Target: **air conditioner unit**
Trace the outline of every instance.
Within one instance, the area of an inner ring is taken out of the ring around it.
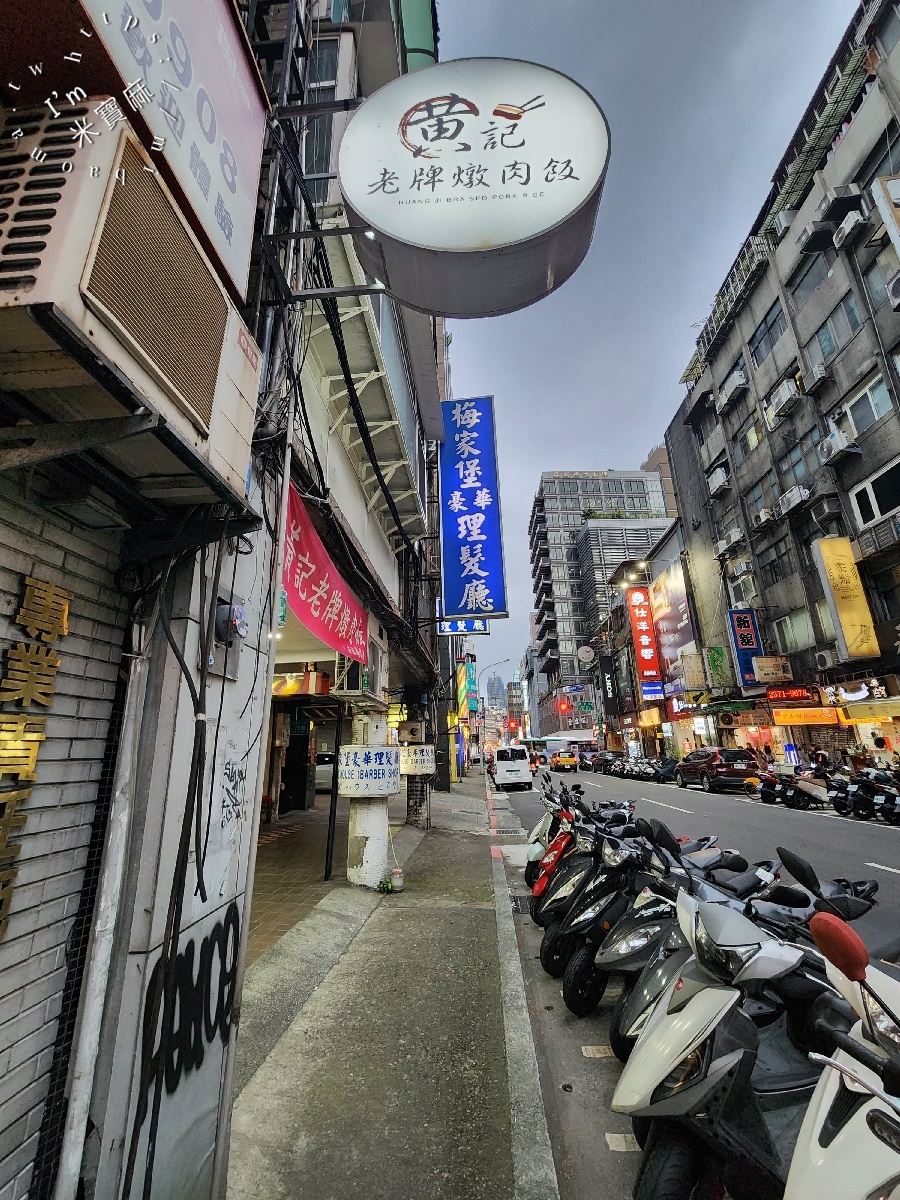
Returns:
[[[825,364],[821,363],[811,369],[808,373],[803,376],[803,390],[804,394],[811,394],[830,378],[829,372]]]
[[[737,394],[748,389],[748,381],[746,372],[739,369],[731,372],[724,382],[719,390],[719,396],[726,406]]]
[[[729,404],[729,400],[720,393],[717,397],[714,404],[715,414],[720,415],[725,411]]]
[[[834,666],[836,661],[834,650],[816,651],[816,669],[820,671],[826,670]]]
[[[819,457],[823,464],[832,462],[846,452],[851,451],[861,452],[856,443],[851,439],[847,433],[837,427],[834,422],[829,421],[830,433],[818,446]]]
[[[736,604],[745,604],[758,596],[759,592],[757,581],[751,573],[743,576],[732,584],[731,588],[733,600]]]
[[[800,395],[796,383],[793,379],[787,379],[778,386],[770,397],[770,405],[773,420],[780,420],[798,400]]]
[[[857,211],[863,207],[863,195],[859,186],[853,183],[836,186],[826,191],[817,209],[817,214],[820,221],[829,222],[840,222],[853,211]]]
[[[897,272],[887,283],[886,288],[889,301],[893,310],[896,311],[900,310],[900,272]]]
[[[799,485],[795,485],[784,493],[777,502],[777,508],[782,517],[802,502],[809,498],[810,494],[809,489]]]
[[[779,211],[775,216],[773,226],[773,230],[776,241],[780,242],[788,230],[793,221],[796,216],[796,210],[790,209]]]
[[[734,578],[737,579],[752,573],[753,567],[752,560],[746,559],[737,560],[731,564],[731,571]]]
[[[810,506],[810,514],[813,520],[821,524],[825,522],[842,516],[842,506],[838,496],[831,495],[817,498]]]
[[[752,514],[752,523],[755,528],[759,528],[768,523],[774,519],[774,513],[772,507],[763,507]]]
[[[845,245],[850,246],[868,227],[868,223],[865,217],[858,211],[851,211],[841,222],[834,234],[833,241],[834,247],[839,250]]]
[[[833,246],[833,230],[831,224],[821,221],[816,221],[806,225],[797,239],[797,247],[803,253],[818,253]]]
[[[95,98],[55,119],[48,114],[27,122],[35,131],[19,141],[5,187],[5,229],[22,233],[16,241],[4,236],[0,273],[0,388],[15,391],[55,421],[69,423],[130,416],[142,409],[161,418],[154,431],[106,442],[93,450],[145,496],[162,502],[209,503],[225,498],[243,503],[256,408],[261,355],[204,252],[144,150],[127,127],[107,131],[76,151],[68,128],[77,117],[89,117],[103,98]]]
[[[708,477],[708,484],[710,495],[715,496],[730,487],[730,484],[727,473],[724,468],[717,468]]]
[[[733,526],[724,533],[724,540],[726,548],[744,541],[744,534],[742,529],[738,526]]]
[[[714,553],[715,557],[720,558],[726,554],[728,550],[728,544],[724,538],[716,542],[714,546]]]

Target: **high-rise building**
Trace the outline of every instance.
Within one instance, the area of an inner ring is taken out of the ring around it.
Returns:
[[[672,475],[672,471],[667,449],[663,443],[654,447],[641,465],[641,471],[656,472],[661,478],[666,509],[667,513],[671,516],[676,515],[676,495]]]
[[[670,525],[662,479],[656,471],[601,471],[543,472],[533,506],[529,529],[537,625],[537,656],[539,672],[548,679],[539,707],[542,736],[561,728],[557,699],[560,687],[584,687],[579,703],[592,703],[592,665],[579,662],[578,647],[588,645],[597,632],[597,619],[608,611],[607,579],[619,562],[645,553]],[[566,728],[594,723],[587,710],[566,710]],[[586,606],[589,599],[592,610],[590,618]]]
[[[499,674],[495,673],[487,678],[487,704],[489,708],[500,709],[504,709],[506,705],[506,701],[504,685],[503,681]]]
[[[517,679],[506,685],[506,708],[508,720],[517,722],[517,728],[521,730],[524,711],[523,687],[521,682]]]

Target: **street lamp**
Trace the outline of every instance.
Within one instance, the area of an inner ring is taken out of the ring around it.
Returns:
[[[485,672],[499,665],[502,665],[510,661],[509,656],[507,658],[488,665],[481,670],[478,674],[476,684],[476,693],[480,701],[481,697],[480,688],[480,679]],[[480,746],[481,750],[481,756],[482,775],[485,775],[485,757],[484,744],[482,739]]]

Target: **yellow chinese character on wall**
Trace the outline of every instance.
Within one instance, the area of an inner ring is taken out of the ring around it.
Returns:
[[[15,623],[23,626],[32,637],[40,636],[45,643],[54,643],[57,637],[68,633],[68,611],[69,603],[73,598],[73,593],[62,588],[27,576],[25,596],[19,613],[15,619]]]
[[[54,649],[21,642],[9,649],[7,657],[7,672],[0,682],[0,702],[18,701],[22,705],[51,705],[54,697],[56,673],[61,663]]]

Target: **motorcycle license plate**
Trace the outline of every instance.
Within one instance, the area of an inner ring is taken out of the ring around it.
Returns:
[[[847,787],[849,792],[854,792],[857,790],[859,785],[855,784],[851,784]]]
[[[780,784],[776,784],[774,789],[777,793],[783,790],[783,785]]]

